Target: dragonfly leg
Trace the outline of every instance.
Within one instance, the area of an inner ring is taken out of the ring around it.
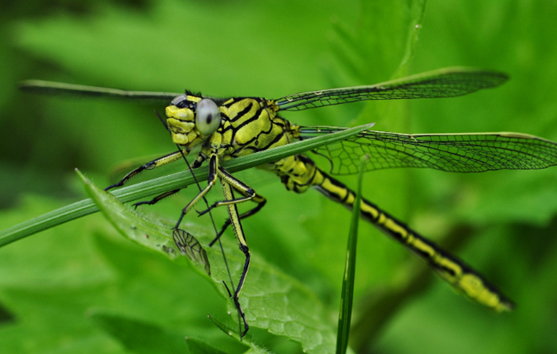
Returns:
[[[226,170],[219,168],[219,176],[229,184],[232,188],[232,189],[237,191],[245,197],[241,198],[234,198],[231,200],[218,201],[205,210],[197,213],[201,216],[205,214],[214,208],[218,207],[250,201],[257,203],[255,207],[239,215],[239,219],[241,220],[255,214],[265,206],[267,200],[262,196],[258,194],[250,187],[244,183],[230,175]],[[222,235],[225,231],[232,223],[230,218],[225,220],[225,221],[221,229],[213,241],[209,244],[210,248]]]
[[[128,173],[118,182],[105,188],[105,191],[118,187],[122,186],[129,181],[132,177],[136,176],[145,170],[151,170],[156,168],[173,162],[179,160],[182,156],[187,154],[186,149],[181,151],[177,151],[161,157],[151,161],[135,169]]]
[[[132,204],[134,205],[132,206],[136,208],[141,205],[153,205],[165,198],[175,194],[179,192],[181,190],[185,188],[186,187],[178,189],[177,189],[166,192],[159,195],[148,201],[143,201]]]
[[[230,223],[233,227],[240,249],[245,254],[245,259],[240,279],[237,286],[234,291],[233,297],[233,301],[244,326],[244,330],[240,330],[240,336],[242,337],[247,333],[249,326],[245,318],[245,314],[243,311],[239,302],[239,297],[245,281],[249,268],[251,258],[249,249],[241,223],[239,214],[237,208],[237,203],[230,203],[225,204],[228,210],[230,219]],[[226,178],[221,178],[221,181],[223,189],[223,193],[227,201],[235,201],[232,186]]]
[[[219,168],[218,163],[218,156],[215,154],[211,154],[209,162],[209,168],[208,185],[194,198],[183,208],[180,216],[174,228],[178,229],[180,224],[184,217],[195,204],[199,201],[204,198],[204,197],[211,189],[216,183],[218,175]]]
[[[261,210],[266,203],[266,199],[260,195],[256,195],[261,199],[257,199],[255,198],[251,200],[254,201],[258,204],[255,207],[241,214],[239,217],[240,220],[244,219],[255,214],[260,210]],[[229,218],[225,220],[221,229],[218,233],[214,240],[209,243],[209,246],[212,247],[217,240],[223,235],[225,231],[232,223],[230,218]]]
[[[209,184],[184,210],[182,215],[202,197],[209,188],[213,186],[217,176],[220,177],[224,196],[224,200],[216,202],[206,210],[199,214],[203,214],[214,208],[221,206],[226,206],[228,211],[229,217],[226,221],[221,231],[210,244],[211,247],[219,238],[228,226],[232,225],[238,242],[240,250],[244,253],[245,259],[239,282],[233,293],[232,298],[239,315],[239,321],[243,322],[244,329],[239,331],[242,338],[247,332],[249,327],[245,318],[245,314],[242,309],[239,301],[239,297],[245,281],[249,268],[251,257],[246,238],[241,223],[241,219],[253,215],[263,207],[266,202],[265,198],[257,194],[253,189],[234,177],[218,165],[216,155],[211,155],[209,165]],[[256,207],[241,215],[238,213],[237,204],[248,201],[253,201],[259,204]],[[236,199],[232,190],[236,190],[243,196]]]

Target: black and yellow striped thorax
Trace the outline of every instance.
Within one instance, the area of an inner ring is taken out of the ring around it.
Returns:
[[[246,97],[223,99],[208,98],[187,93],[175,98],[170,105],[166,107],[167,123],[174,143],[189,150],[201,144],[201,151],[196,161],[200,163],[207,159],[212,153],[216,153],[223,161],[291,143],[299,137],[299,127],[282,118],[277,115],[278,108],[273,101],[264,98]],[[198,107],[202,100],[211,100],[217,106],[221,121],[214,131],[207,133],[203,132],[201,119],[204,114]]]
[[[176,97],[166,109],[167,123],[174,142],[188,151],[201,144],[201,149],[195,161],[194,166],[199,166],[212,155],[217,155],[220,161],[224,161],[281,146],[286,145],[298,139],[300,135],[300,127],[278,116],[279,106],[272,100],[255,97],[238,97],[225,99],[211,98],[206,98],[199,94],[188,93]],[[309,187],[321,185],[322,177],[312,160],[302,155],[293,155],[260,167],[278,175],[287,189],[299,193],[305,192]],[[204,107],[204,101],[209,101],[214,104],[213,111]],[[214,128],[205,131],[206,126],[215,124]],[[218,124],[214,119],[218,119]]]

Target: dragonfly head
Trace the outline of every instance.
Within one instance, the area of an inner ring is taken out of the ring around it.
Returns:
[[[167,118],[167,125],[170,131],[174,143],[183,146],[192,147],[201,143],[207,137],[211,135],[219,128],[221,121],[221,116],[219,108],[213,100],[186,93],[175,98],[171,101],[170,105],[166,107],[165,111]]]

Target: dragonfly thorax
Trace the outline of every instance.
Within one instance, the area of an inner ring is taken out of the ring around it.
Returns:
[[[218,143],[219,154],[224,160],[251,154],[291,143],[297,136],[293,130],[294,125],[282,118],[277,116],[278,107],[275,105],[274,101],[256,97],[236,97],[223,102],[220,108],[223,118],[221,127],[211,139],[215,144],[214,149]]]

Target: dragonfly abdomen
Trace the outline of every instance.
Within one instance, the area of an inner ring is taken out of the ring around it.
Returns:
[[[364,198],[361,198],[360,213],[361,218],[371,223],[383,232],[403,245],[415,254],[424,260],[445,280],[457,290],[477,302],[498,311],[512,310],[515,305],[476,271],[456,257],[443,250],[433,242],[428,240],[411,229],[406,225]],[[311,159],[301,155],[296,155],[283,160],[293,159],[282,165],[276,166],[280,171],[281,179],[288,189],[300,193],[312,187],[334,201],[340,203],[351,210],[356,200],[355,192],[317,167]],[[290,167],[288,171],[280,168],[286,166]],[[295,171],[299,173],[291,173]]]

